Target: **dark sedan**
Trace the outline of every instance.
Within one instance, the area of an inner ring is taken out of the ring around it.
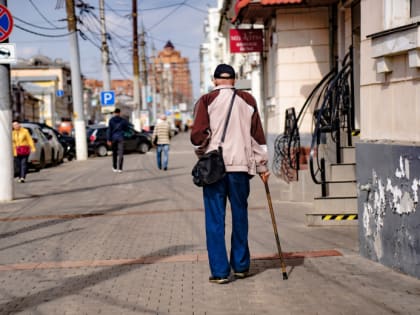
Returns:
[[[112,149],[107,144],[107,140],[106,135],[108,126],[102,125],[89,125],[87,131],[88,144],[88,148],[89,154],[95,154],[99,156],[106,156],[108,151]],[[125,132],[124,137],[124,153],[133,152],[138,152],[143,154],[148,152],[152,146],[151,140],[151,136],[144,132],[138,132],[130,125],[129,129]]]

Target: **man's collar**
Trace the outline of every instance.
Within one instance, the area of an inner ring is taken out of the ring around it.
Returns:
[[[232,89],[235,87],[232,85],[219,85],[215,87],[214,90],[223,89],[230,88],[228,89]]]

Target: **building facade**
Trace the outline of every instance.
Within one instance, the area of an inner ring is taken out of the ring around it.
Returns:
[[[180,51],[176,50],[173,44],[169,40],[162,50],[158,52],[156,56],[152,58],[152,62],[154,71],[148,71],[149,81],[155,88],[157,94],[159,94],[158,111],[162,112],[174,110],[179,110],[181,104],[186,104],[188,109],[190,109],[192,105],[192,88],[191,75],[189,67],[189,62],[188,58],[182,57]]]
[[[69,66],[59,59],[54,61],[47,57],[38,55],[28,60],[20,60],[16,65],[12,65],[11,72],[11,79],[13,83],[20,85],[35,97],[41,100],[39,119],[44,122],[52,126],[57,126],[62,119],[71,119],[73,111],[71,76],[71,71]]]
[[[306,214],[308,225],[339,224],[359,224],[360,253],[364,256],[411,275],[420,278],[420,235],[417,228],[420,223],[420,211],[418,204],[420,142],[418,128],[420,93],[419,81],[420,75],[420,12],[418,0],[240,0],[236,1],[224,0],[222,7],[220,23],[227,29],[262,26],[264,30],[264,51],[262,57],[262,103],[273,172],[289,182],[290,190],[278,194],[283,199],[313,202],[313,210]],[[244,57],[242,67],[247,68]]]

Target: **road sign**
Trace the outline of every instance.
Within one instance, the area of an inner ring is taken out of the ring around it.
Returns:
[[[16,50],[15,44],[9,43],[0,43],[0,64],[6,64],[15,63],[17,62],[16,53],[15,54]]]
[[[111,106],[115,104],[115,92],[113,91],[102,91],[100,94],[100,99],[102,106]]]
[[[12,15],[5,5],[0,5],[0,42],[2,42],[6,40],[9,36],[12,31],[13,27],[13,19]]]
[[[57,90],[56,92],[56,96],[59,97],[65,96],[64,95],[64,91],[62,90]]]

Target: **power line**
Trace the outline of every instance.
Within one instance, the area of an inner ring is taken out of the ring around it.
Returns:
[[[14,15],[13,14],[13,18],[18,21],[27,25],[41,29],[48,30],[56,30],[67,29],[67,27],[66,26],[62,27],[53,27],[55,28],[41,26],[24,21],[26,20],[21,19]]]
[[[172,4],[156,7],[148,8],[139,8],[138,11],[151,11],[165,9],[180,5],[181,5],[184,3],[182,2],[178,3]],[[113,13],[116,13],[116,11],[125,12],[130,12],[131,14],[131,10],[127,9],[114,9],[109,6],[110,5],[105,5],[111,10],[115,12]],[[131,15],[130,13],[129,15]]]
[[[30,3],[42,18],[49,24],[54,27],[58,27],[55,25],[43,15],[43,14],[33,2],[32,0],[29,0]]]
[[[193,6],[189,4],[185,4],[185,6],[189,7],[199,12],[201,12],[207,14],[208,12],[204,10]]]
[[[23,31],[34,34],[39,36],[46,37],[63,37],[68,36],[73,33],[59,34],[56,35],[48,34],[44,34],[29,30],[16,24],[14,24],[14,26]]]
[[[181,3],[177,5],[177,7],[172,10],[166,15],[163,17],[157,22],[148,28],[148,30],[150,30],[162,23],[165,19],[171,15],[185,4],[187,2],[186,0]]]

